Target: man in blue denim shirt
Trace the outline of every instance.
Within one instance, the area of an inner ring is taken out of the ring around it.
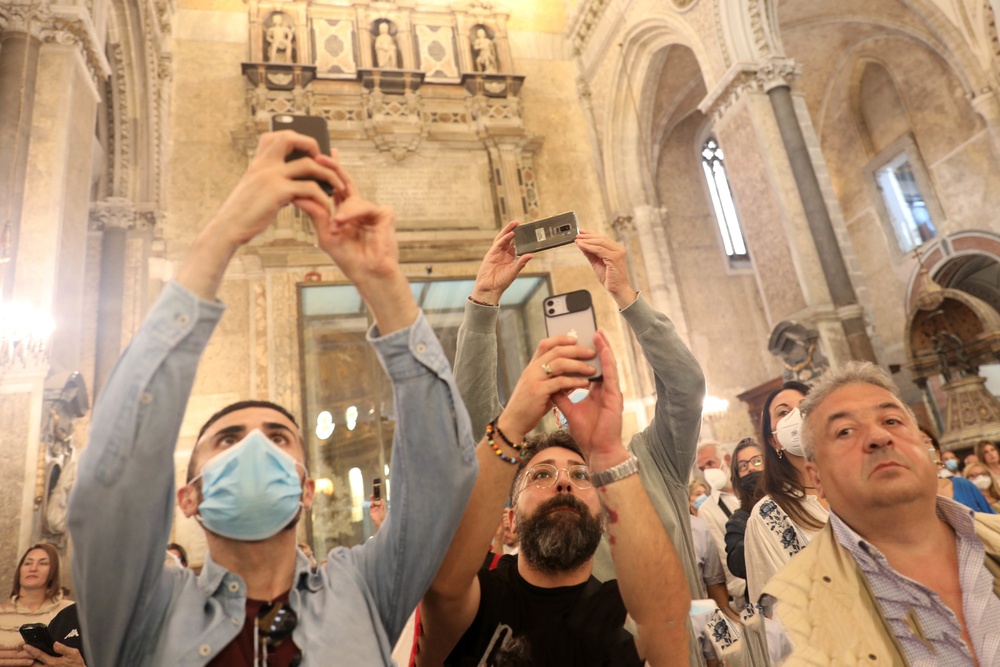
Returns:
[[[320,155],[315,140],[289,132],[264,135],[253,161],[229,198],[193,243],[189,254],[121,358],[95,406],[90,442],[81,457],[78,480],[70,502],[70,530],[74,541],[73,570],[89,663],[102,666],[252,664],[265,649],[254,639],[247,640],[251,653],[239,648],[241,632],[254,631],[251,604],[285,599],[298,618],[288,641],[304,665],[348,665],[356,667],[391,663],[391,646],[437,570],[466,505],[477,471],[469,420],[440,345],[413,298],[400,267],[391,211],[363,200],[335,158]],[[202,574],[163,565],[173,514],[174,448],[200,356],[224,309],[215,297],[227,264],[237,250],[272,223],[279,208],[290,201],[312,218],[319,245],[358,288],[376,321],[368,336],[394,385],[397,418],[392,465],[394,507],[379,533],[362,547],[333,549],[325,565],[313,572],[306,556],[296,551],[295,521],[311,504],[315,485],[306,472],[302,436],[284,409],[258,404],[226,413],[210,423],[194,447],[192,466],[197,478],[176,493],[182,510],[205,525],[208,552]],[[231,499],[259,500],[259,493],[245,491],[263,474],[286,491],[275,506],[292,510],[292,521],[264,505],[256,515]],[[336,213],[331,216],[331,202],[315,182],[301,178],[317,178],[335,185]],[[295,148],[311,156],[287,163],[284,158]]]

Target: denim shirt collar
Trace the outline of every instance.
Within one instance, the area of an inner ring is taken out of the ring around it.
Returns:
[[[198,588],[207,596],[214,597],[226,580],[236,581],[245,595],[246,585],[241,576],[228,570],[213,560],[210,551],[206,551],[204,565],[197,579]],[[296,548],[296,565],[293,580],[295,584],[292,588],[317,592],[323,587],[322,577],[317,570],[313,570],[312,563],[308,557],[300,550]],[[298,596],[290,596],[291,599]]]

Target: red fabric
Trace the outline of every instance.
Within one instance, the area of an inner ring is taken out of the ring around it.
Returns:
[[[245,622],[239,635],[208,663],[209,667],[242,667],[255,666],[254,659],[254,630],[257,614],[266,601],[247,599]],[[300,652],[294,643],[291,636],[282,642],[280,646],[269,651],[266,663],[268,667],[287,667],[290,663]],[[275,604],[288,602],[288,592],[274,600]]]

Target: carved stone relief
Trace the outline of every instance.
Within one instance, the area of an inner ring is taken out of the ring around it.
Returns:
[[[317,74],[351,74],[357,72],[356,49],[356,39],[353,21],[339,19],[328,18],[314,20],[312,26],[317,52]]]
[[[418,67],[427,74],[428,80],[443,79],[456,79],[459,75],[458,64],[455,51],[454,31],[450,26],[437,26],[418,24],[415,28],[418,53]]]

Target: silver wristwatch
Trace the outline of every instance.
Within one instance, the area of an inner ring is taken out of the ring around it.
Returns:
[[[639,472],[639,464],[638,460],[635,456],[630,454],[628,459],[604,471],[591,474],[591,482],[594,487],[602,487],[635,474]]]

